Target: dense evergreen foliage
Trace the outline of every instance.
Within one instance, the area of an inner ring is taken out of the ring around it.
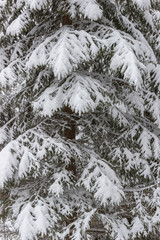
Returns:
[[[93,232],[98,232],[92,224],[94,218],[103,228],[103,238],[117,240],[144,239],[157,240],[160,232],[160,83],[160,0],[20,0],[0,0],[0,96],[1,105],[0,114],[0,182],[1,218],[13,223],[14,233],[10,239],[18,232],[21,240],[43,239],[70,240],[93,239]]]

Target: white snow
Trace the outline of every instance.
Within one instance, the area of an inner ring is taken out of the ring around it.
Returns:
[[[53,113],[55,111],[62,108],[65,105],[69,105],[73,111],[74,111],[80,115],[90,110],[94,110],[100,103],[104,103],[109,99],[105,96],[106,94],[106,90],[98,79],[96,79],[91,76],[78,72],[80,73],[74,73],[69,77],[66,79],[65,83],[61,85],[61,87],[56,84],[51,85],[50,87],[45,90],[42,94],[33,104],[35,111],[39,109],[42,115],[47,116],[45,115],[51,116]]]
[[[74,5],[78,6],[78,10],[84,15],[84,17],[94,21],[97,20],[102,17],[102,10],[100,6],[97,2],[96,0],[66,0],[71,4],[72,8],[70,10],[71,15],[74,16],[75,14],[75,9],[77,8],[73,8]]]
[[[29,59],[26,65],[28,69],[29,68],[36,67],[42,65],[48,65],[52,68],[55,75],[59,79],[66,77],[70,72],[76,69],[81,62],[86,61],[90,61],[91,57],[96,55],[98,51],[98,44],[100,44],[100,40],[93,35],[93,36],[89,34],[83,30],[77,31],[78,30],[73,30],[67,27],[63,27],[52,36],[48,38],[35,49]],[[87,47],[91,44],[91,48]],[[97,42],[97,46],[96,43],[94,43]]]
[[[24,12],[23,12],[13,21],[12,22],[7,28],[6,32],[8,33],[6,34],[16,35],[20,34],[25,27],[26,24],[28,23],[29,17],[26,11]]]
[[[17,147],[15,142],[13,141],[14,142],[10,142],[6,147],[1,150],[0,155],[0,187],[3,187],[5,183],[8,179],[12,178],[14,173],[14,169],[17,167],[18,163],[17,159],[15,158],[15,154],[17,150]]]
[[[144,10],[148,9],[147,10],[151,7],[151,1],[149,0],[132,0],[133,2],[137,4],[137,6],[143,9]]]

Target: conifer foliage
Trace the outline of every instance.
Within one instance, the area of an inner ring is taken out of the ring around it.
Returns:
[[[160,104],[159,96],[160,92],[160,0],[154,0],[53,0],[0,0],[0,74],[1,100],[0,119],[0,159],[1,215],[5,208],[6,219],[11,219],[14,224],[14,228],[21,240],[43,239],[68,240],[94,239],[92,222],[95,217],[103,225],[104,238],[118,240],[141,239],[158,239],[160,220]],[[7,194],[8,198],[3,198],[3,192]]]

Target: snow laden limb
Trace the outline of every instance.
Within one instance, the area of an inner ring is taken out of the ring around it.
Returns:
[[[140,135],[139,139],[138,140],[139,143],[141,148],[141,153],[143,154],[144,158],[150,158],[152,156],[151,145],[151,139],[152,137],[147,130],[144,130]]]
[[[160,188],[158,185],[157,187],[154,191],[153,197],[151,201],[151,205],[154,210],[154,213],[152,217],[153,228],[155,224],[160,224]],[[159,170],[160,172],[160,168],[159,166]],[[159,181],[160,183],[160,180]]]
[[[6,7],[4,6],[7,4],[7,0],[1,0],[0,3],[0,8]]]
[[[2,71],[5,67],[8,61],[8,58],[6,53],[4,49],[2,47],[0,50],[0,71]]]
[[[13,85],[13,84],[16,80],[15,67],[20,64],[20,60],[16,58],[17,59],[8,59],[11,58],[7,55],[7,51],[5,49],[1,48],[0,51],[0,85],[3,86],[9,85]]]
[[[154,87],[153,91],[147,91],[144,97],[145,97],[146,106],[146,110],[150,113],[153,119],[155,124],[159,127],[160,127],[160,101],[159,97],[160,89],[160,66],[159,64],[155,65],[151,64],[147,67],[149,67],[149,71],[151,76],[151,88]]]
[[[54,239],[57,233],[61,231],[64,232],[66,226],[64,223],[64,219],[65,219],[72,215],[73,211],[74,200],[75,200],[73,195],[70,195],[70,190],[67,189],[67,194],[65,194],[60,197],[56,197],[47,192],[46,191],[48,184],[48,177],[46,177],[46,183],[43,182],[44,178],[39,179],[39,183],[35,180],[32,182],[28,181],[28,184],[22,185],[14,189],[16,190],[10,194],[15,197],[15,201],[11,208],[13,212],[13,216],[15,220],[15,227],[19,233],[20,237],[23,239],[33,239],[39,237],[46,237],[53,234]],[[41,188],[41,194],[37,194]],[[67,201],[68,198],[70,198],[70,202]],[[36,190],[35,185],[37,185],[37,189]],[[71,196],[74,198],[72,200]],[[28,228],[28,232],[26,231]]]
[[[135,176],[139,176],[139,175],[145,178],[147,178],[151,179],[152,177],[151,171],[150,167],[148,163],[145,159],[141,157],[141,154],[136,152],[137,153],[132,153],[130,149],[121,147],[121,150],[120,148],[116,148],[116,149],[114,152],[113,160],[119,162],[121,167],[123,166],[127,175],[127,173],[129,174],[131,173],[133,169],[137,169],[136,170]]]
[[[47,5],[48,1],[48,0],[26,0],[24,1],[24,0],[22,0],[27,3],[25,4],[28,4],[31,9],[34,10],[41,10],[42,9]],[[51,1],[52,0],[49,1],[50,3]]]
[[[124,4],[121,5],[121,10],[122,14],[128,15],[127,16],[129,20],[130,17],[130,21],[132,25],[133,23],[131,16],[132,16],[131,9],[132,7],[132,11],[135,11],[136,19],[137,20],[133,20],[136,22],[135,27],[141,29],[142,25],[142,21],[143,22],[143,26],[147,25],[147,27],[154,31],[156,30],[155,25],[153,20],[152,11],[154,7],[153,6],[153,1],[149,0],[143,1],[145,0],[131,0],[128,5],[127,1],[124,1]],[[121,15],[122,17],[124,16],[122,15]]]
[[[158,136],[141,125],[135,125],[129,130],[128,130],[121,135],[120,135],[115,147],[114,151],[109,154],[111,154],[110,158],[112,158],[114,162],[119,164],[120,166],[121,167],[125,169],[125,174],[131,174],[134,170],[134,177],[136,177],[141,176],[141,180],[148,179],[152,180],[153,181],[156,169],[157,169],[157,163],[155,163],[159,160],[160,154],[160,141]],[[136,149],[133,149],[132,146],[134,142],[135,138],[136,140]],[[125,141],[129,141],[127,142],[131,144],[125,144],[126,146],[125,148],[123,145]],[[152,156],[154,159],[151,164],[150,160],[151,162]]]
[[[155,64],[157,63],[157,60],[155,54],[153,50],[149,44],[146,39],[143,35],[142,32],[140,32],[128,18],[122,15],[122,17],[123,23],[129,32],[131,32],[131,36],[132,35],[134,39],[139,40],[137,41],[141,42],[141,46],[140,44],[141,49],[143,52],[144,54],[146,51],[147,60],[149,56],[149,58],[151,61],[152,62]]]
[[[108,111],[114,121],[117,121],[117,123],[120,127],[122,126],[126,126],[126,128],[129,124],[129,122],[127,118],[126,118],[124,113],[125,113],[125,107],[122,105],[120,101],[119,105],[117,102],[116,106],[114,105],[110,107],[109,106],[109,111]],[[124,109],[122,109],[123,107],[124,107]]]
[[[5,142],[8,138],[8,130],[6,126],[5,126],[1,128],[0,129],[0,144],[4,144]]]
[[[130,111],[132,113],[138,114],[137,113],[137,112],[141,115],[139,116],[144,116],[145,106],[144,108],[144,103],[143,94],[142,96],[141,92],[133,91],[130,93],[128,93],[127,97],[126,95],[126,100],[125,100],[128,105],[130,108],[129,112]]]
[[[140,146],[141,154],[145,159],[148,159],[154,156],[154,160],[158,160],[160,157],[160,142],[159,137],[145,128],[143,128],[142,133],[141,131],[140,135],[138,139],[138,142]]]
[[[53,174],[52,179],[54,181],[49,188],[49,192],[53,194],[54,196],[59,197],[61,196],[59,195],[62,195],[64,191],[63,183],[65,182],[65,184],[69,186],[70,184],[70,179],[68,175],[68,171],[65,169],[61,171]]]
[[[99,200],[100,204],[105,206],[108,204],[112,204],[112,205],[120,203],[124,196],[123,190],[119,180],[116,176],[115,172],[112,170],[106,162],[100,159],[96,159],[95,156],[91,156],[91,158],[88,164],[85,168],[79,180],[79,185],[81,185],[85,187],[87,191],[94,193],[94,197],[98,202]]]
[[[118,220],[112,220],[111,222],[112,232],[111,236],[112,234],[112,238],[113,236],[115,240],[129,240],[130,234],[128,223],[129,222],[125,219],[120,219],[122,220],[116,219]]]
[[[152,10],[152,15],[154,24],[158,27],[158,25],[160,22],[160,11],[156,10]]]
[[[21,73],[22,69],[21,69],[23,64],[18,57],[17,59],[16,59],[12,61],[4,68],[0,71],[0,85],[4,87],[9,86],[7,87],[13,86],[16,82],[18,78],[17,79],[16,71],[20,70]]]
[[[32,214],[32,210],[33,211],[32,207],[30,203],[27,203],[25,207],[24,207],[19,215],[15,225],[16,228],[19,228],[20,236],[22,240],[32,240],[34,235],[35,235],[35,231],[33,223],[34,223],[34,222]]]
[[[159,95],[160,91],[160,64],[155,64],[157,65],[150,64],[149,66],[150,74],[152,77],[152,81],[154,82],[154,86],[158,92]]]
[[[147,103],[146,106],[148,111],[150,112],[152,117],[153,117],[155,125],[156,124],[159,128],[160,126],[160,101],[159,96],[157,96],[154,92],[150,92],[146,95],[146,99]]]
[[[44,202],[40,200],[38,200],[38,201],[26,203],[22,208],[22,209],[16,220],[15,225],[16,229],[19,231],[20,236],[22,240],[31,240],[40,234],[42,236],[46,235],[48,229],[55,226],[53,224],[57,222],[56,213],[54,213],[53,209],[50,209],[48,205]]]
[[[130,83],[136,85],[134,86],[140,87],[142,83],[142,79],[140,69],[143,71],[145,70],[145,66],[138,60],[132,49],[130,44],[124,39],[122,37],[120,33],[118,31],[117,34],[113,35],[114,36],[110,39],[111,41],[111,46],[113,43],[115,38],[116,40],[115,45],[116,43],[116,45],[114,49],[114,54],[111,60],[111,64],[110,67],[113,72],[117,71],[117,69],[121,69],[121,71],[124,75],[124,78],[128,80],[129,80]]]
[[[105,46],[109,52],[110,52],[112,48],[112,56],[110,62],[110,71],[115,75],[119,73],[123,74],[123,78],[129,81],[130,84],[136,86],[136,88],[140,88],[143,83],[143,77],[148,74],[147,68],[146,66],[151,59],[155,60],[154,55],[153,57],[153,52],[149,46],[149,45],[142,42],[133,38],[133,37],[126,33],[121,31],[117,31],[116,29],[108,27],[106,27],[102,25],[98,29],[96,34],[103,39],[103,42]],[[93,31],[94,29],[94,24],[90,30]]]
[[[17,79],[13,69],[12,67],[12,63],[11,65],[10,63],[11,67],[9,66],[3,69],[0,73],[0,84],[3,86],[9,85],[9,86],[13,85],[13,84],[16,80]]]
[[[18,8],[22,6],[24,4],[25,4],[25,8],[30,8],[32,10],[40,10],[46,7],[47,7],[47,5],[52,3],[52,0],[17,0],[16,5]]]
[[[88,211],[81,214],[74,222],[70,224],[66,227],[64,228],[63,232],[61,232],[57,233],[58,238],[63,239],[65,239],[69,233],[70,232],[72,232],[71,239],[74,240],[80,240],[84,239],[84,236],[88,237],[86,236],[86,231],[89,230],[90,226],[90,223],[97,210],[98,209],[93,209],[90,211]],[[87,238],[88,240],[91,238]]]
[[[24,45],[20,40],[16,45],[15,43],[14,49],[13,47],[12,52],[10,56],[10,61],[12,62],[16,60],[16,59],[20,59],[18,58],[23,56],[23,51],[25,46]]]
[[[53,69],[54,75],[59,79],[64,78],[70,73],[74,70],[78,68],[79,64],[91,60],[91,57],[95,57],[99,50],[102,44],[100,39],[93,35],[88,34],[86,31],[82,30],[78,31],[79,30],[72,30],[72,28],[67,27],[63,27],[55,33],[49,37],[36,48],[31,55],[28,60],[26,65],[28,69],[35,67],[46,65]]]
[[[138,237],[136,236],[141,237],[142,234],[146,236],[147,234],[145,230],[144,225],[140,218],[138,216],[134,218],[132,222],[132,226],[130,234],[131,234],[133,238],[134,238]]]
[[[13,21],[11,23],[7,28],[6,31],[6,33],[15,36],[13,35],[17,35],[21,34],[24,29],[26,29],[26,28],[29,23],[30,18],[29,13],[30,12],[25,11],[23,12]]]
[[[16,153],[18,149],[15,141],[12,141],[14,142],[10,142],[5,148],[4,147],[0,153],[0,162],[1,166],[0,171],[0,187],[3,187],[5,182],[10,179],[11,179],[18,165],[18,160],[16,156]]]
[[[4,147],[0,153],[0,163],[2,166],[0,169],[0,186],[3,187],[6,181],[10,180],[14,177],[18,179],[19,178],[23,178],[32,172],[33,172],[33,177],[37,177],[40,174],[41,170],[45,172],[45,163],[42,169],[42,160],[51,155],[51,162],[53,161],[57,162],[59,157],[61,156],[61,160],[65,165],[69,164],[71,157],[71,151],[68,145],[61,139],[56,138],[52,138],[47,135],[43,132],[35,129],[32,129],[21,135],[15,140],[10,142],[9,144]],[[63,181],[63,172],[61,172],[61,175],[52,175],[56,185],[56,181],[60,176]],[[77,151],[76,156],[81,156],[81,155],[77,148],[73,146],[72,152]],[[63,188],[62,187],[59,183],[59,188]],[[56,154],[57,158],[53,156]],[[52,191],[52,186],[50,190]],[[68,183],[69,185],[69,180]]]
[[[134,208],[132,209],[132,213],[134,217],[133,218],[131,225],[131,231],[130,233],[133,238],[140,237],[141,237],[143,233],[144,236],[147,236],[147,232],[150,232],[151,230],[151,225],[152,225],[150,216],[148,214],[143,204],[147,202],[146,201],[147,197],[143,195],[143,192],[139,194],[139,193],[135,191],[134,194],[135,203],[136,203]],[[148,202],[147,203],[148,205]]]
[[[96,0],[67,0],[70,5],[69,13],[70,13],[72,17],[76,17],[75,16],[77,12],[77,8],[79,12],[84,15],[84,18],[87,18],[93,21],[95,21],[102,17],[102,10],[100,6],[97,2]]]
[[[108,94],[107,90],[101,82],[93,76],[86,73],[76,72],[71,74],[71,76],[67,78],[65,82],[61,84],[57,83],[52,85],[44,91],[41,95],[33,104],[34,110],[40,110],[41,115],[47,116],[45,115],[51,116],[55,111],[60,109],[67,105],[76,113],[80,115],[91,110],[93,111],[99,104],[107,101],[112,102],[107,95]]]
[[[73,19],[77,14],[85,16],[83,17],[86,18],[87,18],[93,21],[97,20],[102,17],[102,14],[103,12],[101,7],[96,0],[67,0],[65,1],[61,1],[63,2],[58,5],[60,5],[59,9],[63,11],[63,10],[65,6],[65,13],[67,9],[68,11],[68,12],[71,16]],[[21,2],[23,2],[32,10],[39,10],[43,9],[49,5],[53,5],[52,0],[25,0],[27,1],[22,0]]]
[[[132,1],[136,8],[138,7],[140,11],[143,11],[143,18],[145,19],[146,23],[150,25],[153,30],[154,30],[154,25],[152,16],[151,11],[151,0],[132,0]]]
[[[65,5],[65,10],[68,9],[68,11],[72,18],[76,16],[76,14],[80,14],[84,16],[84,18],[87,18],[91,20],[97,20],[102,17],[102,9],[96,0],[66,0],[68,1],[63,1],[60,4],[61,7],[58,8],[63,9]],[[28,0],[26,1],[22,0],[33,10],[40,10],[47,6],[48,4],[51,5],[53,1],[49,0]],[[68,6],[69,4],[69,8]]]
[[[151,1],[149,0],[144,0],[146,1],[142,0],[132,0],[132,2],[138,6],[140,8],[144,10],[149,10],[151,6]]]
[[[14,85],[17,80],[17,71],[19,72],[19,76],[21,72],[22,74],[23,65],[23,61],[21,61],[20,57],[22,57],[23,53],[24,46],[23,43],[19,42],[15,44],[10,48],[9,48],[8,52],[10,52],[10,55],[6,53],[8,51],[3,49],[0,49],[0,85],[3,87],[10,87]]]

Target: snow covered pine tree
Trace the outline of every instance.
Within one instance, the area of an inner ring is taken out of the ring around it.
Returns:
[[[103,238],[117,240],[141,239],[157,240],[160,232],[160,104],[159,96],[160,92],[160,67],[159,63],[160,31],[160,0],[60,0],[0,0],[0,74],[1,94],[5,97],[1,107],[0,124],[0,181],[1,191],[9,195],[3,204],[7,210],[7,217],[13,219],[21,240],[43,239],[68,240],[94,239],[92,224],[94,216],[101,223],[105,231]]]

